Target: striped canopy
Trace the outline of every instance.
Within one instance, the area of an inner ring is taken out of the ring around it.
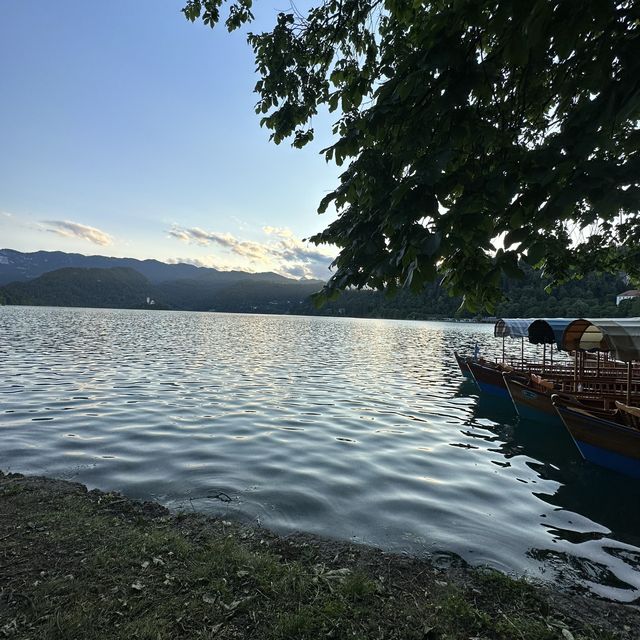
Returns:
[[[564,330],[561,348],[570,351],[578,349],[583,350],[595,350],[611,352],[614,358],[625,362],[640,361],[640,318],[619,318],[615,319],[578,319],[569,323]]]
[[[494,327],[494,336],[499,337],[523,338],[528,337],[528,328],[534,321],[534,319],[519,319],[499,318]]]
[[[545,318],[536,320],[529,326],[528,333],[529,342],[533,344],[551,344],[555,343],[559,349],[562,348],[562,341],[564,332],[566,328],[576,318]]]

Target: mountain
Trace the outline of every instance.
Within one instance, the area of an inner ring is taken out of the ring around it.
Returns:
[[[89,268],[65,268],[46,273],[28,282],[15,282],[0,288],[0,300],[8,304],[38,305],[45,306],[64,306],[142,308],[148,306],[147,300],[155,297],[155,289],[148,279],[133,269],[122,267],[109,269]],[[155,299],[154,305],[161,306]]]
[[[49,272],[27,281],[11,283],[0,288],[0,303],[16,305],[127,308],[148,308],[204,311],[211,310],[234,312],[273,313],[288,313],[300,307],[308,297],[322,286],[319,281],[300,281],[283,278],[276,280],[253,278],[253,274],[237,272],[242,279],[230,282],[220,281],[208,274],[202,275],[198,278],[177,280],[154,283],[137,271],[128,267],[98,268],[73,268],[67,267]]]
[[[294,286],[290,283],[263,283],[250,280],[244,280],[219,291],[207,306],[209,310],[232,312],[255,313],[298,313],[303,304],[307,304],[311,295],[319,291],[322,283],[315,281],[299,281]]]
[[[64,268],[96,268],[105,269],[120,267],[133,269],[144,276],[153,284],[169,281],[186,279],[198,281],[202,280],[212,285],[226,285],[248,279],[263,282],[297,283],[298,281],[273,273],[250,273],[239,271],[224,271],[182,263],[169,264],[154,260],[139,260],[131,258],[119,258],[95,255],[89,256],[73,253],[42,251],[25,253],[9,249],[0,249],[0,286],[11,282],[31,280],[49,272]]]

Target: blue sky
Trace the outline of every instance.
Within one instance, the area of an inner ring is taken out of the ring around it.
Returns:
[[[252,92],[256,79],[252,52],[241,32],[230,33],[187,22],[180,12],[181,0],[111,0],[107,2],[1,0],[0,13],[0,246],[26,251],[49,250],[186,261],[220,267],[326,277],[332,250],[309,247],[300,240],[325,227],[333,214],[316,215],[317,202],[337,183],[338,168],[327,164],[317,151],[328,144],[332,117],[319,117],[315,123],[318,141],[302,150],[270,143],[253,109],[257,96]],[[270,29],[277,12],[289,6],[260,1],[254,31]]]

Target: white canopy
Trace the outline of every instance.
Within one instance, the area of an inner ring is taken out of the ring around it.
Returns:
[[[584,350],[610,351],[615,359],[627,362],[640,361],[640,318],[617,318],[615,319],[579,319],[572,322],[565,329],[562,341],[562,348],[569,351],[577,349]]]

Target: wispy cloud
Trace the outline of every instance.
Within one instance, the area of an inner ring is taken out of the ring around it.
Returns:
[[[82,239],[97,245],[104,246],[110,245],[114,238],[109,234],[97,228],[82,224],[70,221],[48,220],[41,223],[48,231],[64,237]]]
[[[187,228],[175,226],[168,231],[169,236],[186,243],[202,246],[217,246],[225,253],[238,257],[232,261],[221,260],[219,256],[210,256],[207,266],[218,264],[217,268],[239,268],[255,271],[273,271],[282,275],[298,278],[307,277],[327,279],[329,266],[335,256],[335,250],[324,247],[319,248],[304,242],[296,237],[290,229],[266,226],[263,230],[265,241],[261,242],[240,239],[231,234],[204,230],[197,227]]]
[[[222,271],[231,271],[238,268],[225,261],[219,259],[214,256],[204,256],[199,258],[191,256],[186,257],[173,257],[164,259],[163,261],[170,264],[189,264],[198,267],[204,267],[213,268]]]

